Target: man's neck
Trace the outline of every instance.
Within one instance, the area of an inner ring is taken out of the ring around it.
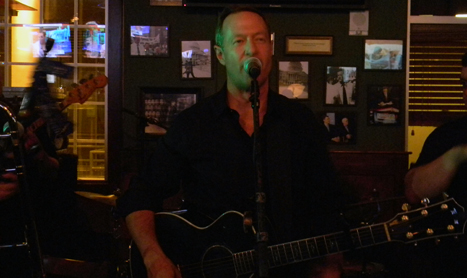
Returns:
[[[232,109],[238,112],[240,117],[240,124],[245,131],[250,135],[253,133],[253,111],[250,100],[251,95],[249,91],[244,91],[232,89],[227,88],[228,92],[227,97],[228,106]],[[267,85],[263,85],[260,89],[259,102],[259,122],[261,126],[264,116],[267,110],[267,105],[268,93],[269,89]]]

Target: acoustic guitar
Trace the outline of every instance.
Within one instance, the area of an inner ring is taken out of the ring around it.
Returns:
[[[180,270],[183,278],[223,278],[248,276],[255,272],[256,258],[256,251],[251,248],[255,245],[254,237],[243,232],[243,214],[235,211],[228,211],[222,215],[208,226],[202,227],[197,226],[175,213],[155,213],[158,240],[166,254]],[[392,219],[386,222],[352,229],[349,233],[340,232],[289,242],[268,247],[269,256],[268,263],[270,268],[274,268],[301,262],[335,253],[392,242],[412,243],[424,240],[464,234],[466,220],[463,208],[452,198],[441,202],[398,214]],[[147,277],[146,269],[136,245],[133,241],[130,246],[130,273],[133,278]]]

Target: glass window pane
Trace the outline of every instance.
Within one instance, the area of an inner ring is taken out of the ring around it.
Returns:
[[[89,80],[102,74],[107,74],[105,73],[105,69],[104,67],[98,68],[86,68],[82,67],[84,68],[78,68],[78,75],[79,83],[81,84]],[[89,101],[105,102],[105,87],[101,88],[99,88],[95,90],[88,100]]]
[[[104,25],[89,25],[89,28],[80,28],[78,31],[78,63],[104,63],[105,61],[106,48],[105,43],[105,30]]]
[[[80,19],[79,23],[82,25],[87,24],[96,24],[105,25],[105,0],[79,0],[79,15]]]
[[[5,49],[4,44],[5,34],[5,30],[2,26],[2,28],[0,28],[0,61],[3,62],[5,61]],[[0,81],[3,82],[3,79]]]
[[[69,24],[73,23],[73,18],[75,17],[74,10],[74,0],[44,0],[44,23],[62,23]]]
[[[102,104],[74,104],[67,109],[67,113],[68,119],[72,121],[74,125],[74,133],[69,136],[70,143],[67,150],[78,155],[78,175],[80,179],[97,178],[97,179],[104,178],[105,172],[105,140],[104,136],[105,126],[105,106],[103,102]]]
[[[12,65],[10,68],[10,77],[11,77],[10,81],[11,87],[31,87],[32,84],[34,80],[33,77],[36,66],[37,65]]]
[[[10,34],[11,38],[10,51],[10,62],[35,63],[39,60],[33,56],[35,55],[39,55],[39,50],[40,48],[41,38],[43,35],[38,28],[20,27],[11,27]],[[38,50],[34,51],[35,47]]]

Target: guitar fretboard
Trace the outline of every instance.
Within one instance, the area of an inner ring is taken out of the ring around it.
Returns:
[[[346,251],[352,249],[362,248],[383,243],[391,240],[386,230],[385,224],[374,225],[350,230],[349,233],[340,232],[323,236],[309,238],[277,245],[269,246],[269,258],[268,263],[270,268],[277,267],[309,260],[331,254]],[[251,273],[255,270],[256,250],[250,250],[233,254],[233,260],[237,275],[241,275]]]

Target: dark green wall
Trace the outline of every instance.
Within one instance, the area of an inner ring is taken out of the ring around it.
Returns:
[[[363,71],[364,51],[364,39],[402,39],[406,44],[407,24],[407,1],[381,0],[368,0],[369,20],[369,36],[349,36],[349,10],[316,10],[266,9],[262,10],[270,22],[271,28],[275,35],[275,62],[292,60],[309,61],[309,91],[310,99],[301,101],[317,112],[332,110],[338,112],[357,112],[357,145],[331,145],[330,150],[391,151],[405,151],[405,123],[406,112],[402,111],[401,126],[369,126],[366,119],[367,103],[367,89],[369,85],[401,85],[405,89],[406,79],[405,71]],[[182,80],[180,64],[181,40],[213,40],[217,14],[220,11],[216,8],[197,8],[154,6],[149,6],[149,0],[125,0],[123,11],[123,107],[137,112],[140,107],[140,87],[203,87],[205,96],[212,94],[221,87],[225,79],[225,71],[213,57],[213,78],[201,80]],[[326,66],[357,66],[358,94],[357,106],[349,107],[336,107],[324,106],[325,76]],[[169,25],[170,56],[165,58],[130,57],[130,25]],[[333,36],[334,44],[332,56],[307,56],[285,55],[284,42],[287,35]],[[128,114],[123,114],[124,150],[122,154],[124,158],[132,156],[153,143],[138,139],[139,130],[138,119]],[[277,91],[277,69],[274,69],[271,76],[271,87]]]

